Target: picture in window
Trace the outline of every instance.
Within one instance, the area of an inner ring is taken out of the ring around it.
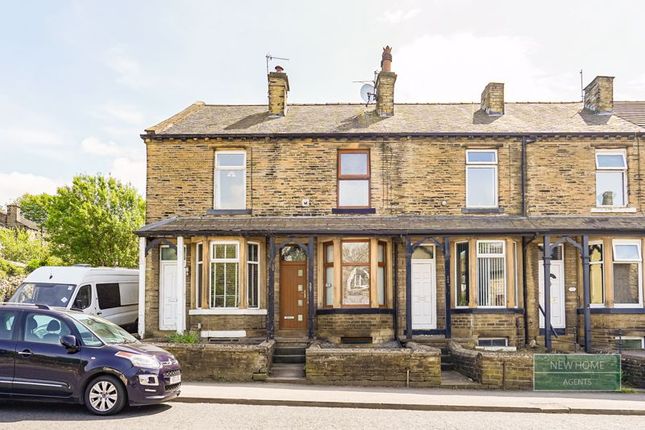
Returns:
[[[342,301],[344,305],[370,305],[370,262],[369,241],[343,241],[341,250],[342,280]]]

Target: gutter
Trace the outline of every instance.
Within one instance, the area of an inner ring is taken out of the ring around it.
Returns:
[[[159,140],[170,139],[177,139],[182,140],[211,138],[215,139],[266,138],[284,139],[299,138],[315,138],[319,137],[330,138],[395,138],[418,137],[456,137],[477,138],[488,137],[492,138],[509,137],[522,138],[527,136],[527,132],[407,132],[358,132],[354,133],[324,132],[299,132],[297,133],[195,133],[163,134],[147,133],[139,135],[143,139],[155,139]],[[622,132],[529,132],[531,136],[548,137],[603,137],[607,138],[618,137],[634,137],[643,135],[642,131],[626,131]]]

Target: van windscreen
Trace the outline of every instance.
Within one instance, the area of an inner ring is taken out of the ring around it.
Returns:
[[[55,307],[67,307],[75,289],[74,285],[67,284],[47,283],[23,283],[17,290],[11,298],[9,302],[20,303],[27,303],[42,304]]]

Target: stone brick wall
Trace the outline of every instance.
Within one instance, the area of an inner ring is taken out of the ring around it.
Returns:
[[[316,384],[374,386],[404,386],[419,387],[437,386],[441,384],[441,375],[440,350],[432,347],[410,343],[404,348],[383,348],[363,347],[333,348],[321,347],[319,343],[315,343],[306,350],[306,376],[309,381]]]
[[[533,354],[528,352],[501,352],[470,350],[465,348],[454,342],[449,342],[449,349],[457,370],[474,380],[490,388],[515,389],[533,389]]]
[[[393,327],[393,318],[391,314],[347,314],[340,313],[336,314],[319,314],[316,318],[317,323],[316,328],[316,337],[334,343],[340,343],[342,337],[371,337],[374,343],[380,343],[389,341],[394,338]]]
[[[188,327],[193,331],[204,330],[212,331],[217,330],[246,330],[246,337],[261,337],[266,336],[266,315],[190,315],[188,321]],[[201,328],[198,330],[198,324],[201,324]]]
[[[247,382],[256,379],[264,379],[268,374],[268,370],[272,361],[274,341],[265,341],[257,345],[241,344],[177,344],[159,343],[158,345],[173,354],[178,360],[182,369],[182,377],[183,381],[200,382],[212,381],[229,382]]]
[[[599,314],[591,313],[591,340],[593,349],[601,351],[618,351],[618,341],[616,338],[620,335],[624,337],[631,336],[636,336],[641,337],[645,336],[645,314]],[[581,345],[584,341],[584,324],[583,315],[578,316],[580,330],[579,335]]]
[[[641,352],[623,352],[621,356],[622,376],[624,382],[630,386],[643,389],[645,386],[645,353]]]
[[[524,344],[523,314],[511,313],[484,313],[462,314],[456,313],[451,315],[452,327],[452,337],[461,339],[472,338],[470,339],[493,337],[503,337],[508,338],[509,346],[520,346]]]

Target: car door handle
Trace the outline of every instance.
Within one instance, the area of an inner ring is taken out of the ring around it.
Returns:
[[[18,354],[23,357],[28,357],[32,355],[33,355],[32,351],[28,349],[18,352]]]
[[[97,315],[102,315],[102,312],[101,311],[97,311],[96,314]]]

